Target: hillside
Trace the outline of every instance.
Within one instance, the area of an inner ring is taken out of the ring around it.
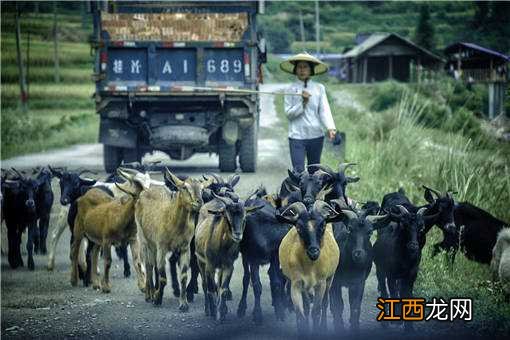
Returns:
[[[322,48],[327,52],[341,53],[345,48],[354,46],[354,39],[357,33],[366,32],[395,32],[413,41],[421,7],[425,2],[408,1],[402,2],[380,2],[376,1],[360,2],[336,2],[320,1],[320,19]],[[502,38],[510,36],[510,3],[492,2],[485,17],[475,2],[459,1],[435,1],[427,2],[430,12],[431,22],[435,32],[435,50],[440,51],[450,43],[460,40],[467,40],[505,52],[510,52],[510,40]],[[290,50],[297,51],[304,49],[315,50],[315,2],[295,2],[285,1],[279,2],[273,1],[268,3],[265,15],[260,18],[260,22],[272,47],[277,48],[282,46],[281,41],[286,31],[290,32]],[[300,10],[303,15],[303,21],[306,44],[301,43],[299,15]]]

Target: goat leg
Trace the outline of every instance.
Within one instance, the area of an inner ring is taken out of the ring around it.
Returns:
[[[220,294],[218,304],[219,308],[218,309],[217,320],[222,322],[226,320],[226,316],[228,312],[228,308],[226,302],[228,299],[228,295],[230,291],[229,286],[230,282],[233,272],[233,266],[234,265],[221,269],[220,282]]]
[[[363,296],[364,288],[364,281],[360,282],[349,285],[349,294],[350,316],[350,329],[355,332],[359,331],[359,323],[361,304]]]
[[[80,248],[81,240],[81,235],[74,235],[74,237],[71,246],[71,250],[70,254],[71,260],[71,284],[72,286],[76,286],[78,282],[78,260]]]
[[[141,292],[145,292],[145,277],[142,268],[141,260],[140,255],[140,244],[138,238],[134,237],[133,239],[129,240],[129,244],[131,252],[133,259],[133,264],[135,268],[135,271],[137,275],[137,283],[138,287]],[[146,267],[146,275],[151,275],[151,273]]]
[[[111,244],[106,242],[107,243],[103,243],[102,249],[103,253],[104,269],[103,278],[101,284],[101,289],[103,293],[110,293],[111,291],[111,285],[109,279],[109,274],[111,266],[112,261],[111,250],[112,245]],[[95,270],[94,268],[91,270]]]
[[[166,253],[158,246],[156,259],[157,265],[156,264],[159,279],[156,285],[157,289],[155,294],[156,296],[154,300],[154,305],[161,305],[163,297],[165,287],[167,283],[167,280],[165,266],[166,265],[165,258]]]
[[[320,326],[321,320],[323,301],[327,287],[327,283],[323,281],[317,284],[314,288],[313,305],[311,312],[312,319],[313,323],[313,328],[314,332],[318,334],[321,330]],[[326,329],[322,329],[323,332]]]
[[[243,280],[242,282],[243,286],[242,295],[238,305],[237,314],[238,317],[244,317],[246,311],[247,305],[246,301],[248,288],[249,287],[250,277],[250,268],[247,260],[245,256],[242,256],[243,270]]]
[[[50,242],[50,248],[48,261],[47,268],[50,272],[54,269],[55,263],[55,255],[57,246],[60,238],[67,225],[67,219],[68,209],[62,207],[57,218],[57,222],[56,227],[53,231]]]
[[[45,214],[40,218],[39,223],[39,249],[41,254],[46,255],[47,253],[46,241],[47,237],[49,224],[50,216],[49,214]]]
[[[26,247],[28,255],[28,269],[32,271],[33,271],[35,267],[34,262],[33,255],[34,247],[34,243],[36,240],[37,225],[35,221],[34,223],[31,223],[28,227],[28,237],[26,245]]]
[[[168,261],[169,263],[170,270],[170,274],[172,285],[173,293],[175,297],[179,297],[181,293],[180,291],[177,273],[177,263],[179,259],[179,253],[177,252],[173,252]]]
[[[297,283],[292,281],[291,286],[291,298],[295,309],[296,319],[298,334],[300,336],[306,337],[309,331],[308,324],[308,320],[305,316],[304,304],[303,297],[302,284]]]
[[[191,254],[190,257],[190,262],[191,276],[187,289],[187,298],[188,302],[193,302],[194,298],[194,294],[198,294],[198,276],[199,272],[195,250],[194,239],[193,239],[190,246],[190,250]]]
[[[180,301],[179,310],[182,312],[187,312],[189,308],[187,300],[187,296],[188,274],[188,270],[190,262],[190,250],[189,248],[184,251],[180,252],[179,264],[180,270],[180,278],[179,276],[181,286],[180,295]]]
[[[259,265],[255,264],[251,264],[251,279],[253,290],[254,296],[254,300],[253,319],[256,324],[262,324],[262,315],[260,303],[260,298],[262,291],[262,286],[260,281],[259,270]]]
[[[337,280],[333,280],[332,286],[330,290],[330,308],[333,315],[334,324],[335,332],[339,333],[344,330],[343,315],[344,306],[342,294],[342,288],[341,283]]]
[[[93,268],[97,268],[98,264],[98,260],[100,248],[100,246],[94,243],[93,244],[93,245],[91,257],[91,267]],[[101,288],[97,272],[97,270],[91,270],[91,280],[93,289],[98,290]]]

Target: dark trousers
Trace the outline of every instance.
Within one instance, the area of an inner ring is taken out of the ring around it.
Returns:
[[[295,139],[289,138],[289,145],[292,165],[294,170],[300,172],[304,172],[305,160],[305,154],[306,156],[308,165],[313,164],[319,164],[321,156],[323,145],[324,137],[317,137],[319,138],[307,139]]]

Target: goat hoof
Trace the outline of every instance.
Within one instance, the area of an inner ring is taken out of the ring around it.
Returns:
[[[111,286],[108,282],[108,285],[107,283],[103,283],[101,286],[101,291],[104,293],[110,293],[111,291]]]
[[[254,314],[253,316],[253,320],[256,325],[261,325],[263,320],[262,315],[260,314]]]
[[[193,302],[194,300],[194,293],[189,291],[187,293],[187,301],[189,302]]]
[[[187,304],[183,304],[179,306],[179,311],[182,312],[187,312],[189,310],[189,306]]]
[[[131,272],[128,268],[127,270],[124,270],[124,276],[125,278],[129,278],[131,274]]]
[[[246,305],[240,305],[237,310],[237,316],[240,318],[244,317],[246,312]]]

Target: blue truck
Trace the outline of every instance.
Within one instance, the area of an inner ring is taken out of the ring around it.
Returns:
[[[238,163],[243,172],[256,172],[259,116],[259,98],[257,93],[235,91],[239,89],[257,90],[262,80],[261,66],[266,60],[264,40],[257,31],[256,16],[263,11],[263,2],[169,2],[93,1],[90,8],[93,16],[94,29],[90,44],[95,52],[94,74],[96,110],[100,117],[99,141],[104,145],[104,167],[107,172],[112,172],[123,162],[137,162],[148,152],[158,150],[167,153],[171,159],[186,160],[196,153],[218,153],[219,168],[223,173],[236,171]]]

